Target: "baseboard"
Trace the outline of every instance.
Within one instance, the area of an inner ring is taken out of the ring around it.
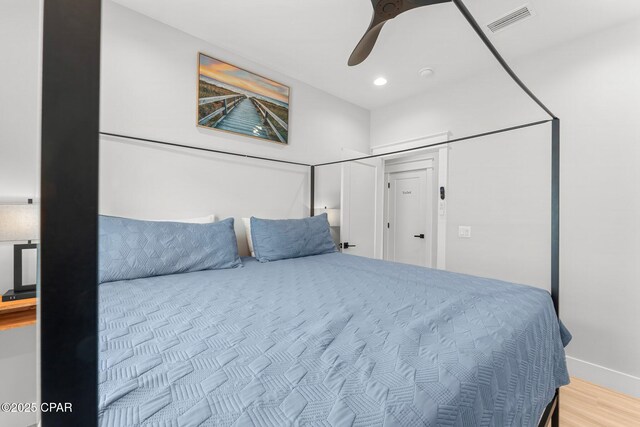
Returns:
[[[640,398],[640,378],[572,357],[566,356],[567,362],[570,375],[619,392],[638,398]]]

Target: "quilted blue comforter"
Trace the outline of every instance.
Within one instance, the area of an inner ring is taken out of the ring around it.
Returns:
[[[334,253],[262,264],[245,257],[245,268],[199,272],[100,284],[100,327],[99,404],[101,426],[293,426],[535,426],[557,387],[568,383],[563,344],[569,337],[558,323],[548,291],[493,280]]]

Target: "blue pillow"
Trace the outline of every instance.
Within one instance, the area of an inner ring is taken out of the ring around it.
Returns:
[[[258,261],[264,262],[337,252],[335,244],[331,236],[326,213],[316,216],[302,219],[270,220],[251,217],[251,234],[255,255]]]
[[[99,216],[99,283],[203,270],[234,268],[242,266],[238,252],[233,217],[216,223],[203,224],[145,221],[117,217]]]

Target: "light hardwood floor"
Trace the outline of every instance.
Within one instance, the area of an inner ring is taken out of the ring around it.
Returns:
[[[631,427],[640,426],[640,399],[619,393],[613,391],[574,377],[572,377],[570,385],[561,388],[560,397],[560,427],[567,427]]]

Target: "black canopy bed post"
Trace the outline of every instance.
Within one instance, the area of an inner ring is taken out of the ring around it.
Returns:
[[[552,198],[551,209],[552,209],[551,226],[551,295],[556,313],[559,317],[560,284],[559,279],[559,253],[560,249],[559,242],[560,221],[559,214],[560,173],[560,118],[554,118],[552,122]],[[553,405],[551,421],[552,427],[559,427],[560,423],[559,413],[560,411],[560,392],[557,388],[554,400],[548,405]],[[543,417],[542,423],[546,423]]]
[[[315,207],[314,209],[315,203],[315,166],[311,165],[310,168],[310,216],[312,217],[316,214],[314,213]]]
[[[551,258],[551,293],[556,312],[559,317],[559,298],[560,294],[559,281],[559,226],[560,220],[559,216],[560,166],[560,119],[554,118],[552,122],[552,202],[551,206],[552,212],[551,224],[552,228],[551,237],[552,237]]]
[[[510,67],[485,34],[473,16],[461,0],[452,0],[456,6],[492,54],[502,67],[518,86],[541,108],[552,118],[551,157],[551,175],[552,180],[551,191],[551,295],[556,313],[559,318],[559,294],[560,290],[559,275],[559,193],[560,165],[559,161],[560,155],[560,119],[554,115],[548,107],[538,99]],[[559,427],[560,396],[557,388],[554,398],[547,407],[540,422],[540,426],[546,426],[550,419],[552,427]]]
[[[43,54],[41,155],[41,281],[38,285],[40,318],[41,403],[72,405],[64,411],[51,410],[40,413],[43,426],[97,426],[98,408],[98,344],[97,340],[98,220],[99,115],[101,0],[46,0],[43,9]]]

